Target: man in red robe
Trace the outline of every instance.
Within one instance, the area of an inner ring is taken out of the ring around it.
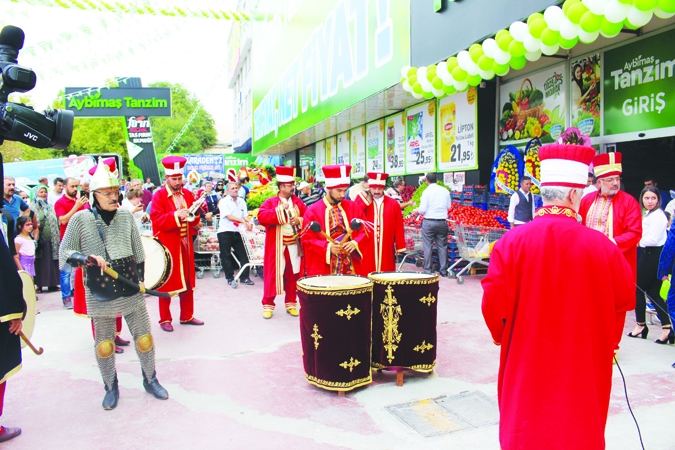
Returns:
[[[642,215],[640,207],[636,199],[620,189],[622,168],[621,163],[622,157],[621,153],[612,152],[595,156],[593,162],[595,175],[600,183],[600,190],[584,197],[579,210],[583,223],[588,227],[599,231],[609,238],[621,251],[632,270],[632,274],[630,278],[631,286],[631,291],[635,294],[637,278],[637,247],[642,235]],[[623,320],[618,331],[615,350],[618,350],[623,328]]]
[[[268,320],[272,317],[275,306],[275,297],[285,292],[285,304],[286,310],[290,315],[295,317],[299,315],[297,308],[297,291],[296,286],[300,271],[302,254],[298,236],[302,227],[303,221],[302,217],[307,209],[303,202],[293,194],[295,178],[295,167],[289,166],[279,166],[276,170],[279,195],[268,199],[261,205],[257,216],[259,223],[266,228],[264,263],[264,270],[263,317]]]
[[[588,165],[594,156],[593,148],[574,145],[552,144],[540,148],[543,207],[536,211],[533,221],[510,231],[496,243],[490,257],[488,273],[482,283],[484,291],[482,311],[494,343],[501,346],[498,388],[500,415],[500,443],[502,449],[601,449],[605,447],[604,435],[611,389],[613,348],[617,338],[617,322],[623,324],[626,312],[634,305],[634,293],[631,289],[630,269],[619,249],[601,234],[578,223],[577,213],[586,181]],[[602,267],[603,276],[598,278],[598,267]]]
[[[353,202],[345,198],[349,186],[351,165],[331,165],[322,168],[326,181],[327,195],[320,201],[315,203],[308,208],[304,216],[305,229],[313,222],[317,222],[321,228],[321,232],[305,231],[301,239],[303,247],[305,272],[307,276],[335,274],[354,274],[368,276],[367,268],[363,267],[362,260],[363,254],[360,248],[364,243],[366,236],[363,226],[357,230],[351,229],[351,220],[363,218],[360,208]]]
[[[161,160],[165,169],[166,181],[165,187],[157,190],[153,196],[150,216],[154,235],[162,244],[166,246],[173,259],[172,271],[166,283],[156,290],[163,292],[179,291],[180,305],[180,323],[186,325],[201,325],[205,323],[193,317],[193,293],[196,281],[193,242],[201,223],[198,219],[193,222],[187,222],[189,210],[194,201],[193,195],[186,189],[182,187],[183,175],[183,169],[187,161],[183,156],[168,156]],[[159,298],[160,326],[163,330],[169,332],[173,331],[170,308],[171,298]]]
[[[363,258],[363,265],[368,272],[396,271],[396,253],[406,252],[403,223],[401,208],[398,202],[392,198],[383,194],[388,174],[380,172],[367,172],[369,190],[360,192],[354,201],[363,209],[364,216],[369,228],[372,223],[373,230],[367,241]]]

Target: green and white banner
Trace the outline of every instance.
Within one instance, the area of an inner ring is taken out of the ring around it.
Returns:
[[[366,160],[365,137],[365,126],[361,126],[353,129],[350,131],[351,149],[351,163],[352,167],[351,176],[353,178],[363,178],[366,174]]]
[[[477,90],[472,86],[467,91],[440,99],[437,117],[438,142],[437,146],[438,150],[438,171],[443,172],[472,170],[478,168],[477,151]]]
[[[384,171],[384,137],[383,133],[384,127],[384,118],[366,125],[366,145],[367,149],[366,162],[366,171]]]
[[[406,143],[406,116],[403,112],[394,115],[390,116],[385,119],[385,136],[386,158],[386,171],[390,176],[397,175],[405,175],[405,165],[407,144]]]
[[[436,120],[436,102],[435,99],[406,110],[406,173],[411,174],[433,172],[436,170],[435,146],[436,136],[435,130]]]

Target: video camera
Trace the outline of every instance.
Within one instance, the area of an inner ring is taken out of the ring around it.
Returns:
[[[72,111],[62,110],[46,110],[41,113],[26,105],[8,102],[8,96],[14,92],[27,92],[35,87],[37,79],[35,72],[31,69],[18,65],[18,54],[24,43],[25,34],[20,28],[12,26],[5,26],[0,33],[0,145],[5,140],[18,141],[35,148],[48,148],[65,149],[70,143],[73,131],[74,115]]]

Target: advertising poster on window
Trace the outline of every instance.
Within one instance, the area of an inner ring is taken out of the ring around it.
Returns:
[[[671,44],[675,39],[675,29],[609,51],[604,53],[604,135],[614,135],[675,127],[675,47]],[[618,140],[634,139],[636,135],[632,134]]]
[[[350,136],[349,132],[345,132],[337,135],[337,164],[351,164],[350,159]]]
[[[467,91],[443,98],[439,100],[438,125],[438,143],[437,166],[439,171],[443,172],[464,171],[478,168],[477,151],[477,93],[475,88],[471,87]]]
[[[337,164],[337,157],[336,138],[335,136],[325,139],[325,152],[326,156],[325,161],[325,165],[333,165]]]
[[[406,110],[406,170],[407,174],[411,174],[431,172],[436,170],[435,149],[436,102],[433,100]]]
[[[384,135],[386,171],[390,176],[395,175],[405,175],[405,163],[406,147],[405,125],[406,115],[402,113],[385,118],[385,131]]]
[[[299,157],[300,171],[296,170],[296,176],[300,176],[303,180],[308,181],[314,179],[316,176],[316,162],[315,151],[313,147],[311,146],[300,149],[299,153]]]
[[[571,126],[577,128],[585,135],[593,137],[600,136],[601,132],[601,53],[592,54],[580,59],[571,61],[571,69],[570,94],[571,102],[570,106],[571,116]]]
[[[319,141],[315,143],[316,168],[316,179],[320,181],[324,181],[325,180],[322,169],[323,166],[327,165],[326,160],[327,162],[326,155],[326,141]]]
[[[350,131],[351,149],[351,156],[350,158],[352,167],[351,176],[353,178],[363,178],[366,174],[366,155],[365,132],[366,126],[360,126],[362,127],[355,128]]]
[[[513,145],[522,149],[533,137],[538,137],[543,144],[554,142],[566,128],[565,115],[566,98],[565,93],[565,62],[555,66],[527,76],[510,81],[500,86],[500,116],[498,129],[500,148]]]
[[[384,120],[382,119],[366,125],[366,171],[384,171]]]

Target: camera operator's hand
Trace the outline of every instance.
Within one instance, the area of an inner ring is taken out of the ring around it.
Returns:
[[[81,196],[77,199],[76,204],[76,206],[78,209],[84,207],[84,205],[88,202],[88,198],[85,196]]]

